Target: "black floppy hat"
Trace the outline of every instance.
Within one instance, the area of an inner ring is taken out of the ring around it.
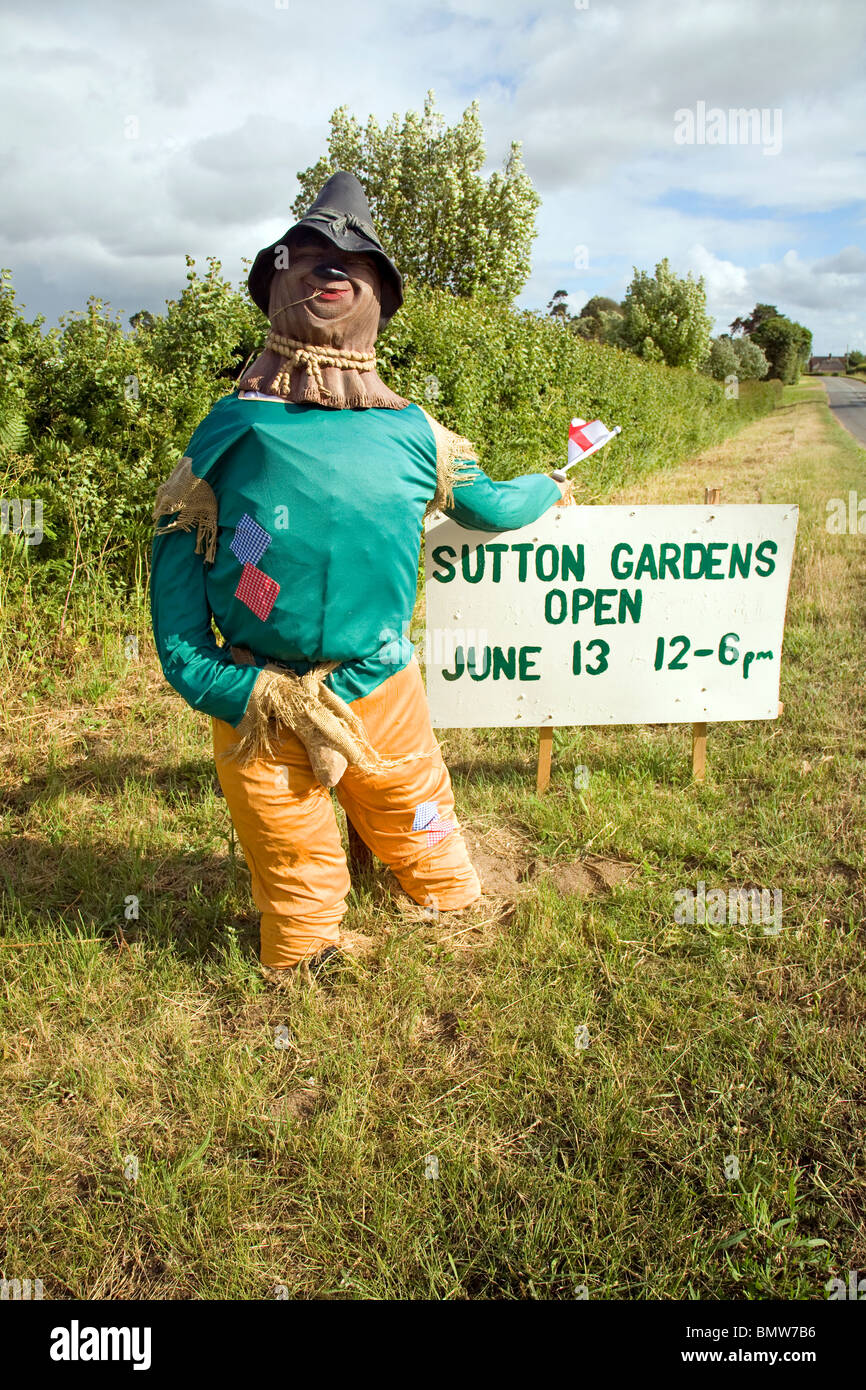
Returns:
[[[368,201],[362,185],[355,175],[339,170],[328,179],[305,215],[277,241],[257,254],[248,279],[249,293],[257,305],[267,316],[271,282],[276,271],[275,254],[279,248],[284,248],[292,235],[302,229],[308,229],[324,236],[339,250],[370,255],[377,260],[382,275],[380,329],[386,325],[403,302],[403,284],[401,275],[384,250],[374,228]]]

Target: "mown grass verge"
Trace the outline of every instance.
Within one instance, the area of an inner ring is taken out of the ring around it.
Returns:
[[[2,612],[3,711],[0,960],[2,1274],[43,1279],[48,1298],[263,1298],[278,1285],[300,1298],[571,1298],[584,1285],[590,1298],[823,1298],[826,1279],[864,1266],[864,725],[862,704],[866,560],[862,538],[826,533],[826,499],[863,486],[864,452],[831,420],[822,390],[788,390],[783,408],[702,457],[619,492],[608,500],[691,502],[721,483],[724,501],[799,502],[801,513],[783,665],[782,720],[711,727],[708,782],[691,784],[686,727],[558,730],[551,792],[534,795],[535,741],[528,731],[448,731],[442,736],[463,820],[513,894],[467,924],[405,912],[380,871],[356,884],[346,927],[370,942],[334,983],[268,987],[256,965],[256,919],[214,781],[206,724],[165,687],[154,658],[144,599],[122,606],[93,583],[67,610],[36,587]],[[782,889],[783,931],[769,938],[758,925],[677,926],[673,894],[696,885]],[[589,788],[573,789],[574,764],[590,768]],[[141,902],[138,921],[123,918],[130,894]],[[139,659],[129,659],[126,633],[139,637]]]

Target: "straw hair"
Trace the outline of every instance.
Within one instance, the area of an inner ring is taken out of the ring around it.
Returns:
[[[189,531],[195,528],[197,532],[195,553],[203,553],[205,560],[212,565],[215,561],[218,523],[218,509],[215,494],[205,479],[201,479],[192,474],[192,459],[184,455],[168,479],[158,488],[152,520],[156,523],[165,515],[171,515],[175,518],[155,531],[156,536],[178,531]]]
[[[435,495],[426,508],[426,514],[454,507],[454,487],[471,483],[477,468],[478,450],[469,440],[444,427],[420,406],[434,435],[437,457],[437,487]]]

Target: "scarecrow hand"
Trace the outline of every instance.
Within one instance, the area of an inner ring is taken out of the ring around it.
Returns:
[[[305,745],[313,772],[320,784],[327,788],[335,787],[345,772],[348,765],[346,758],[336,750],[317,742],[311,741]]]
[[[553,478],[559,488],[561,494],[560,499],[553,505],[558,506],[568,505],[574,501],[573,495],[574,485],[572,478],[563,480]]]

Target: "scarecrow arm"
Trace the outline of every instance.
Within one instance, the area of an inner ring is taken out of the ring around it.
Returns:
[[[529,525],[561,497],[560,487],[550,476],[542,474],[528,474],[507,482],[494,482],[476,464],[474,474],[461,479],[456,483],[453,505],[445,509],[446,514],[465,528],[491,532],[514,529]]]
[[[559,485],[547,474],[528,474],[508,482],[497,483],[490,479],[477,463],[477,451],[468,439],[444,427],[421,407],[432,433],[436,451],[437,491],[429,506],[440,510],[466,528],[492,532],[518,528],[530,524],[562,496]]]
[[[211,625],[211,614],[206,595],[204,567],[201,555],[195,553],[196,536],[194,532],[177,531],[155,537],[153,544],[151,580],[151,615],[156,647],[165,678],[191,706],[237,727],[243,719],[255,681],[261,673],[257,666],[235,666],[228,648],[218,647]]]

